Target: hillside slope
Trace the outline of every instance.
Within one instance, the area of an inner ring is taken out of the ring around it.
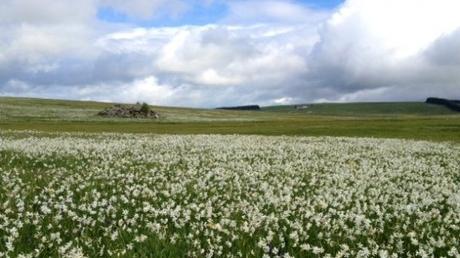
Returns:
[[[454,115],[458,113],[443,106],[432,105],[421,102],[389,102],[385,103],[336,103],[314,104],[299,105],[279,106],[264,107],[265,111],[279,112],[302,113],[313,115],[353,116],[391,116],[414,115],[421,116],[444,115]]]
[[[163,107],[151,107],[161,114],[160,120],[139,119],[107,118],[97,116],[98,112],[113,104],[107,103],[80,101],[50,100],[21,98],[10,98],[0,97],[0,131],[11,130],[33,130],[51,132],[116,132],[139,133],[178,134],[243,134],[276,135],[333,136],[396,138],[460,142],[460,115],[442,107],[418,103],[364,103],[342,104],[316,104],[304,109],[298,110],[293,106],[266,107],[259,111],[235,111]]]

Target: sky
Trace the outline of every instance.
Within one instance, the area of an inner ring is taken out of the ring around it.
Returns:
[[[194,0],[3,0],[0,5],[0,96],[36,97],[133,103],[146,102],[155,105],[203,107],[256,104],[270,105],[328,102],[395,101],[421,101],[430,96],[460,99],[460,0]]]

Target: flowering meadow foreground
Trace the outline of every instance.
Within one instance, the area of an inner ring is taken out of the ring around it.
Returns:
[[[31,132],[15,133],[11,131],[0,133],[0,257],[460,257],[460,146],[454,144],[372,139],[240,136],[184,136],[105,134],[43,134]]]

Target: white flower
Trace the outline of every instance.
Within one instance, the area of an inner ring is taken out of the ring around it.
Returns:
[[[63,258],[86,258],[86,257],[81,248],[77,247],[70,249],[68,252],[63,255]]]
[[[312,252],[317,255],[324,253],[324,249],[321,247],[314,246],[312,249]]]
[[[266,256],[280,257],[312,255],[318,257],[386,257],[410,256],[407,252],[417,246],[417,256],[433,256],[435,250],[441,248],[447,250],[450,257],[459,257],[456,243],[460,242],[460,237],[454,234],[460,227],[458,178],[460,147],[454,144],[380,139],[361,139],[318,137],[280,137],[197,135],[192,136],[164,135],[81,134],[75,133],[49,135],[33,132],[18,137],[15,132],[0,132],[0,199],[0,225],[2,229],[4,248],[0,256],[28,255],[18,248],[32,242],[33,257],[40,256],[41,250],[54,250],[50,256],[73,257],[84,257],[84,249],[103,256],[132,256],[135,244],[158,240],[169,244],[168,249],[185,241],[188,247],[187,255],[191,257],[240,257],[255,256],[263,250]],[[247,246],[238,251],[242,242]],[[386,234],[383,242],[380,234]],[[23,231],[29,234],[25,239]]]
[[[140,243],[144,242],[147,238],[147,236],[142,234],[140,236],[136,236],[135,241]]]

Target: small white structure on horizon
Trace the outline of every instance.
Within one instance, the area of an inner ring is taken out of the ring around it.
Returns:
[[[309,105],[297,105],[294,107],[298,110],[308,109],[309,107]]]

